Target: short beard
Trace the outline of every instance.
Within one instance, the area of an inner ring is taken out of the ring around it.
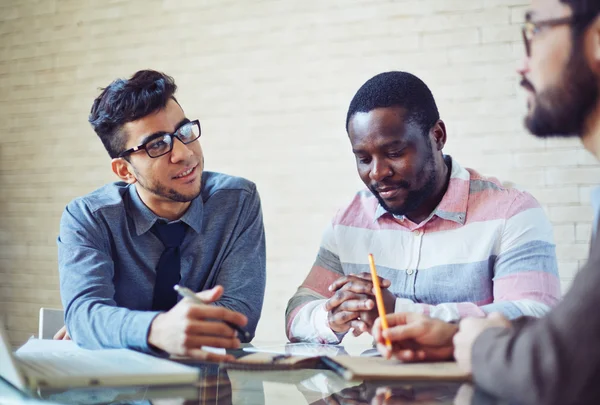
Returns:
[[[137,180],[141,187],[156,195],[164,198],[169,199],[175,202],[189,202],[196,198],[200,193],[200,187],[197,193],[195,193],[192,195],[185,195],[180,193],[173,189],[168,189],[162,185],[157,183],[153,184],[148,184],[143,177],[136,173]]]
[[[380,196],[377,192],[374,187],[369,187],[371,191],[385,210],[395,216],[405,216],[416,210],[418,208],[429,198],[434,194],[436,187],[436,180],[435,161],[432,153],[427,159],[423,167],[428,167],[433,169],[429,171],[427,179],[424,185],[420,189],[411,191],[407,195],[403,205],[395,209],[390,208]]]
[[[525,125],[532,134],[539,137],[565,137],[582,136],[586,118],[598,102],[598,92],[596,78],[586,63],[583,52],[577,39],[574,39],[572,52],[561,78],[561,83],[538,94],[534,92],[535,98],[533,110],[525,119]],[[521,84],[533,90],[531,85],[525,78]]]

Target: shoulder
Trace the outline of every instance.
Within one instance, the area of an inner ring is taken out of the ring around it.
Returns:
[[[531,194],[508,182],[502,182],[494,177],[484,176],[474,170],[469,168],[470,177],[469,186],[469,206],[485,205],[493,207],[507,219],[530,209],[542,209],[540,204]]]
[[[334,216],[333,225],[340,225],[360,227],[368,227],[368,225],[373,223],[375,219],[375,213],[378,206],[378,202],[376,198],[369,190],[365,188],[357,192],[350,201],[341,207]]]
[[[106,208],[123,207],[124,196],[127,192],[130,185],[124,182],[117,182],[113,183],[110,183],[86,195],[77,198],[73,200],[68,204],[67,209],[73,212],[81,211],[85,211],[93,214],[98,211]]]
[[[202,189],[201,194],[204,201],[208,200],[212,196],[220,192],[230,192],[240,194],[246,194],[251,195],[256,193],[256,185],[251,181],[241,177],[233,176],[221,173],[205,171],[202,175]]]

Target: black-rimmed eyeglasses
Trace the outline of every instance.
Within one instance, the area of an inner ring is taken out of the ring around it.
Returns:
[[[150,158],[156,158],[166,154],[172,151],[175,137],[184,144],[189,144],[197,140],[201,134],[201,129],[199,120],[194,120],[183,125],[172,134],[166,134],[160,135],[149,140],[142,144],[124,151],[118,155],[119,158],[123,158],[131,154],[140,150],[145,150]]]

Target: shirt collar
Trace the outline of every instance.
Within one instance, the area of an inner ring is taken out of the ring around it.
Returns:
[[[447,189],[442,199],[436,208],[424,222],[429,221],[434,215],[446,220],[450,220],[464,226],[466,219],[470,182],[470,173],[462,167],[450,156],[446,154],[446,159],[450,161],[451,165],[450,181]],[[392,215],[395,219],[403,221],[407,218],[403,215],[394,215],[385,210],[381,204],[378,204],[374,216],[374,222],[378,221],[379,218],[386,214]],[[454,179],[464,181],[451,181]]]
[[[129,193],[131,204],[128,211],[132,218],[135,226],[137,236],[149,231],[157,220],[162,219],[152,212],[142,201],[137,192],[135,185],[129,185]],[[202,228],[203,210],[203,202],[200,195],[193,199],[189,207],[182,217],[177,221],[182,221],[195,231],[196,233],[200,233]]]

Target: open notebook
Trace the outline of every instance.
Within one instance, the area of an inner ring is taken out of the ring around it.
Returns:
[[[239,350],[234,354],[237,358],[235,362],[222,363],[221,367],[225,368],[243,370],[272,370],[315,369],[329,369],[337,373],[347,380],[425,380],[454,381],[469,381],[470,375],[460,370],[455,362],[440,362],[406,363],[396,360],[387,360],[381,357],[372,357],[341,355],[306,356],[263,352],[257,352],[251,353]],[[195,360],[187,358],[179,358],[174,360],[188,364],[195,364]]]

